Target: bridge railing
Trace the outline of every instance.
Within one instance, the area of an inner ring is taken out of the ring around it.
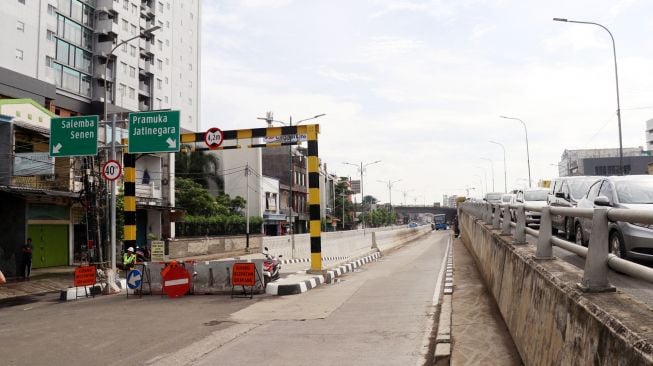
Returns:
[[[621,221],[646,225],[653,225],[653,215],[650,211],[602,207],[590,209],[585,208],[537,207],[522,204],[516,205],[482,203],[476,202],[467,202],[461,205],[461,210],[481,220],[487,224],[492,225],[492,229],[501,230],[501,236],[513,236],[512,245],[522,245],[527,243],[526,234],[537,238],[537,246],[535,258],[543,260],[553,259],[553,246],[559,247],[585,258],[585,264],[582,281],[579,286],[583,291],[591,292],[614,291],[608,280],[608,270],[611,269],[642,280],[653,283],[653,269],[646,266],[623,259],[609,252],[609,222]],[[552,229],[551,215],[557,215],[574,218],[582,218],[591,219],[591,233],[587,248],[572,242],[553,236]],[[539,212],[541,216],[538,230],[528,227],[526,217],[526,211]],[[515,222],[510,221],[514,215]]]

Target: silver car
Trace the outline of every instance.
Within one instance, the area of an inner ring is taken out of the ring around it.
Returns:
[[[602,178],[598,176],[574,176],[572,177],[564,177],[556,178],[552,180],[547,200],[548,205],[552,207],[576,207],[578,203],[586,194],[590,185]],[[574,241],[575,237],[574,218],[560,215],[551,215],[553,233],[555,234],[560,231],[565,233],[565,239],[569,241]]]
[[[647,175],[630,175],[632,176],[605,177],[592,184],[584,198],[578,202],[577,208],[594,208],[600,206],[606,206],[616,208],[646,210],[653,214],[653,176]],[[609,244],[610,252],[620,257],[653,261],[653,225],[648,225],[625,222],[615,222],[609,221]],[[591,234],[591,219],[577,218],[575,223],[576,235],[576,243],[584,245],[588,242]]]

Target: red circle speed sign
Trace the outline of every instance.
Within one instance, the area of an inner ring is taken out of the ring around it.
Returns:
[[[206,132],[204,136],[204,141],[207,146],[212,149],[218,148],[224,140],[224,135],[223,131],[218,128],[213,127]]]
[[[171,298],[175,298],[184,296],[190,288],[190,273],[183,267],[176,263],[171,263],[162,271],[163,277],[163,292]]]
[[[102,166],[102,175],[106,180],[113,181],[119,178],[122,174],[122,168],[119,162],[115,160],[109,160]]]

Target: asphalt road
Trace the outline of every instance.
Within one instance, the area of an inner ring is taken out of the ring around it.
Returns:
[[[435,309],[433,302],[434,289],[448,239],[448,233],[434,232],[384,257],[378,262],[369,263],[357,272],[344,275],[337,284],[322,286],[300,295],[278,297],[258,294],[254,299],[232,299],[228,296],[202,295],[171,299],[154,296],[127,299],[123,296],[107,296],[62,303],[52,294],[30,298],[16,299],[0,308],[0,352],[2,365],[123,365],[142,364],[173,365],[242,365],[250,363],[274,365],[392,364],[401,365],[423,364],[427,353],[428,337]]]

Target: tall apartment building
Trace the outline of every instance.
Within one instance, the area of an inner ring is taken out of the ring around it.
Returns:
[[[181,111],[181,125],[184,130],[199,131],[200,49],[200,22],[201,0],[5,0],[0,10],[3,52],[0,56],[0,98],[31,98],[57,115],[102,114],[105,96],[104,83],[107,80],[108,112],[122,112],[164,109],[177,109]],[[122,41],[138,35],[143,31],[155,26],[162,27],[147,38],[138,38],[120,47],[110,54],[113,47]]]
[[[646,122],[646,138],[647,150],[649,151],[653,151],[653,119],[651,119]]]
[[[200,49],[200,24],[201,0],[3,0],[0,12],[3,51],[0,55],[0,141],[5,141],[5,154],[11,158],[0,159],[0,170],[5,172],[0,187],[0,198],[25,212],[13,217],[20,221],[10,221],[13,211],[4,213],[0,227],[12,239],[10,247],[0,247],[4,252],[15,250],[25,237],[39,230],[55,230],[54,234],[44,231],[38,237],[48,237],[45,250],[59,255],[49,257],[50,262],[34,265],[69,265],[78,262],[79,247],[87,243],[88,230],[77,230],[82,223],[77,193],[88,179],[83,179],[82,158],[49,158],[48,153],[50,118],[55,116],[86,115],[104,115],[105,83],[109,113],[165,109],[181,110],[181,129],[189,131],[199,131]],[[175,237],[171,211],[174,207],[174,154],[145,154],[136,160],[136,207],[137,245],[144,245],[152,235],[162,238]],[[57,214],[59,226],[52,228],[38,224],[44,211],[47,217]],[[146,38],[139,38],[143,31],[156,26],[161,28]],[[111,52],[116,45],[133,37],[137,38]],[[7,264],[0,262],[0,269],[7,270]],[[102,128],[99,137],[104,142]],[[44,201],[43,196],[55,197]],[[24,168],[31,162],[32,168]]]

